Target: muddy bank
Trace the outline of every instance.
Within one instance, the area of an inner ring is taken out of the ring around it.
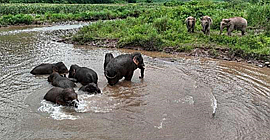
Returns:
[[[193,47],[193,49],[192,50],[188,50],[182,49],[187,45],[184,45],[181,47],[167,47],[160,51],[167,53],[174,54],[179,54],[187,56],[203,57],[216,59],[221,60],[233,61],[250,63],[255,65],[259,67],[270,67],[270,56],[268,55],[263,55],[265,56],[254,54],[247,54],[243,51],[239,49],[233,49],[218,45],[214,44],[186,44]],[[154,49],[149,48],[145,48],[137,45],[131,45],[119,47],[118,43],[119,39],[102,39],[96,40],[82,44],[80,44],[77,42],[72,41],[72,35],[80,29],[78,29],[70,31],[71,30],[65,30],[65,31],[66,36],[61,36],[61,34],[59,38],[59,31],[53,33],[55,36],[55,40],[58,42],[63,42],[68,44],[83,45],[98,47],[111,48],[122,48],[140,50],[155,51],[159,51]]]

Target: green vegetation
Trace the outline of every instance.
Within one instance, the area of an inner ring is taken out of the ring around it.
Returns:
[[[118,47],[133,46],[140,46],[147,50],[152,50],[161,51],[168,47],[172,47],[177,51],[189,51],[199,46],[210,47],[217,46],[231,49],[232,53],[239,53],[238,56],[248,59],[252,58],[259,59],[269,60],[270,46],[269,25],[270,13],[270,9],[269,5],[259,5],[247,3],[238,3],[237,5],[226,2],[213,2],[207,1],[201,2],[195,1],[185,2],[186,3],[180,2],[175,3],[171,2],[167,2],[162,5],[155,6],[142,13],[138,18],[128,18],[123,20],[104,22],[100,21],[85,27],[74,36],[73,40],[82,44],[91,41],[96,41],[102,39],[119,39],[118,43]],[[241,37],[240,32],[234,31],[233,36],[227,36],[226,31],[221,35],[219,35],[219,27],[220,21],[224,18],[234,17],[235,16],[240,16],[247,19],[249,28],[252,27],[245,36]],[[202,33],[199,18],[204,15],[208,15],[211,16],[214,22],[211,28],[211,35],[207,36]],[[184,22],[186,17],[193,16],[197,18],[195,33],[188,33]],[[254,28],[255,28],[262,32],[257,32]]]
[[[90,4],[107,3],[122,3],[126,1],[123,0],[0,0],[1,3],[54,3],[71,4]]]
[[[103,20],[121,18],[125,18],[129,16],[134,17],[138,17],[140,13],[146,9],[151,7],[151,5],[135,5],[131,4],[119,5],[98,5],[76,4],[0,4],[0,26],[23,24],[41,23],[46,22],[55,22],[73,20],[81,21],[98,20]]]

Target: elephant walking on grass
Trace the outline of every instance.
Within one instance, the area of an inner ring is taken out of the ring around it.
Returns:
[[[227,19],[222,19],[222,21],[220,23],[220,34],[222,34],[223,28],[227,27],[227,32],[229,33],[226,33],[230,36],[231,36],[231,32],[234,30],[240,30],[242,32],[242,36],[245,35],[246,30],[247,26],[247,20],[241,17],[235,17]]]
[[[211,17],[207,16],[203,16],[202,18],[201,16],[200,23],[201,21],[202,30],[205,35],[210,35],[210,25],[212,24],[212,20]]]
[[[187,17],[185,21],[188,31],[188,32],[192,33],[190,32],[194,33],[194,31],[196,20],[194,17],[190,16],[188,18]]]

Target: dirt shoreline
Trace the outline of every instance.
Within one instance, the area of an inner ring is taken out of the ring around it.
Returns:
[[[232,49],[221,46],[217,47],[217,45],[215,44],[210,44],[206,45],[200,44],[188,44],[191,45],[194,49],[189,51],[185,51],[179,50],[179,47],[167,47],[162,50],[163,52],[171,54],[178,54],[184,56],[190,56],[206,58],[210,58],[220,60],[233,61],[240,62],[244,62],[255,65],[259,67],[269,67],[270,69],[270,62],[262,59],[255,59],[259,57],[249,56],[240,56],[243,54],[241,50],[232,50]],[[77,45],[84,45],[96,47],[113,48],[118,48],[118,43],[119,39],[101,39],[89,42],[82,44],[80,44],[77,42],[72,41],[72,37],[75,33],[79,31],[80,27],[79,29],[59,30],[51,32],[53,41]],[[22,25],[5,27],[5,28],[28,27],[39,27],[48,26],[72,24],[84,23],[86,22],[76,21],[69,21],[67,22],[59,22],[43,25]],[[120,47],[123,48],[138,50],[146,50],[145,48],[135,45],[130,45],[126,46]],[[148,50],[151,51],[157,51],[155,50]],[[270,58],[270,55],[266,57]]]
[[[176,48],[178,47],[167,47],[162,50],[163,52],[172,54],[176,54],[187,56],[192,56],[196,57],[209,58],[220,60],[233,61],[240,62],[244,62],[255,65],[259,67],[269,67],[270,69],[270,62],[262,59],[256,59],[256,57],[250,56],[241,57],[243,51],[239,50],[233,50],[229,48],[221,47],[212,47],[211,45],[207,46],[206,46],[198,44],[197,45],[193,45],[194,49],[189,51],[178,51],[180,50]],[[73,42],[70,36],[65,38],[60,38],[56,41],[70,44],[79,45],[84,45],[96,47],[113,48],[117,48],[119,39],[102,39],[85,43],[84,44],[80,44],[77,42]],[[145,50],[144,48],[139,46],[130,45],[128,46],[120,47],[122,48],[138,50]]]

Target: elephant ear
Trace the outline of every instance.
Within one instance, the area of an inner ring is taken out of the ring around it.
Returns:
[[[63,98],[63,93],[62,93],[56,97],[56,104],[63,105],[65,105],[66,104]]]
[[[134,56],[133,58],[133,62],[138,66],[139,65],[138,56]]]
[[[75,67],[73,70],[72,68],[72,75],[74,76],[76,72],[76,71]]]
[[[209,16],[208,19],[211,24],[212,22],[212,20]]]
[[[58,67],[54,65],[52,68],[53,69],[53,73],[56,72],[58,72]]]

